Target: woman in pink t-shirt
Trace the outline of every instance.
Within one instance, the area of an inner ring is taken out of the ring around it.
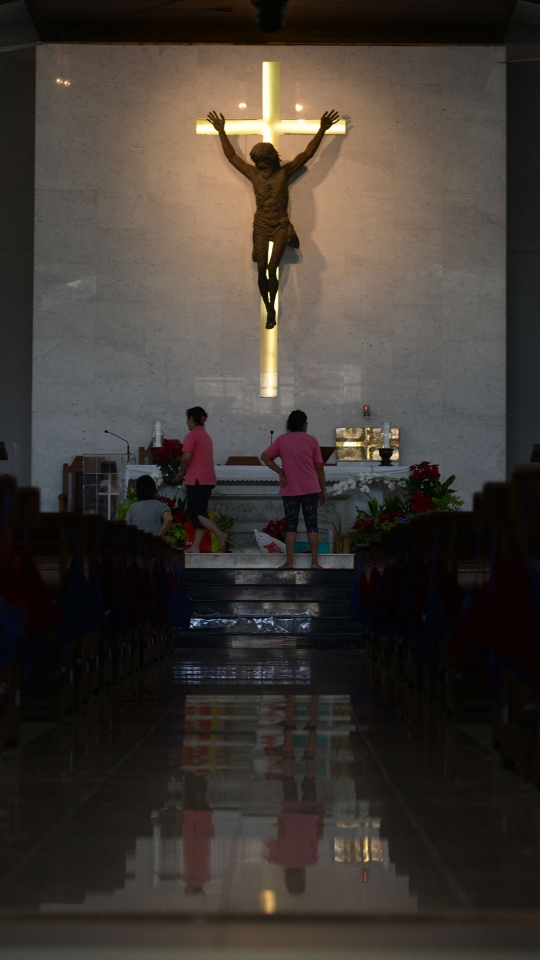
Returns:
[[[216,482],[216,477],[213,460],[213,449],[212,440],[206,432],[204,424],[208,416],[202,407],[196,406],[186,411],[189,432],[184,439],[179,471],[172,483],[181,484],[186,481],[187,500],[186,507],[189,518],[195,530],[193,545],[184,552],[200,553],[200,546],[205,530],[209,530],[217,536],[222,549],[227,539],[227,533],[221,530],[208,516],[209,499]]]
[[[296,409],[289,416],[287,423],[288,433],[279,436],[262,454],[261,459],[273,470],[278,473],[287,525],[285,537],[287,556],[283,569],[290,569],[294,567],[294,550],[296,539],[300,507],[301,505],[311,550],[312,568],[319,569],[318,556],[319,539],[317,518],[318,504],[326,503],[326,486],[322,456],[318,442],[315,438],[307,434],[308,421],[305,412]],[[281,459],[281,468],[275,462],[276,456]]]

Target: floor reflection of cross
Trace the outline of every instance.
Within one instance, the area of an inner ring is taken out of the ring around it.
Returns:
[[[280,119],[280,62],[262,62],[262,84],[263,116],[259,119],[235,119],[226,121],[226,131],[229,136],[240,135],[260,135],[265,142],[271,143],[279,152],[279,139],[281,134],[316,134],[320,124],[320,119],[311,120],[300,117],[289,119]],[[261,299],[260,397],[276,397],[278,392],[278,325],[269,330],[265,327],[267,317],[265,308]],[[217,135],[217,130],[205,119],[196,119],[196,134]],[[346,134],[346,120],[339,120],[325,134]],[[279,304],[276,297],[276,317],[278,316]],[[270,244],[269,258],[271,254],[272,243]]]

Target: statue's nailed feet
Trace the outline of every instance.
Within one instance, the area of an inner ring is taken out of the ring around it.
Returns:
[[[266,329],[273,329],[276,325],[276,315],[275,310],[273,306],[267,305],[267,312]]]

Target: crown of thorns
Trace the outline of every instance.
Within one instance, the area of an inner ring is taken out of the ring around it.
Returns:
[[[274,146],[270,143],[265,142],[261,142],[254,145],[250,152],[251,158],[274,157],[279,159],[279,155]]]

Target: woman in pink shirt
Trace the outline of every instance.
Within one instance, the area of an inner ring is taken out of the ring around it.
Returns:
[[[186,507],[189,518],[195,529],[194,543],[185,552],[200,553],[200,546],[205,530],[209,530],[216,535],[222,549],[227,539],[227,533],[221,530],[208,516],[208,505],[211,494],[216,482],[216,477],[213,460],[213,449],[212,440],[206,432],[204,424],[208,416],[202,407],[197,406],[186,410],[188,431],[183,443],[183,450],[179,470],[173,482],[179,484],[186,482],[187,500]]]
[[[312,568],[319,569],[318,556],[319,539],[317,518],[318,504],[326,503],[326,488],[323,462],[319,444],[315,438],[307,434],[308,421],[305,412],[296,409],[289,416],[287,423],[288,433],[280,436],[264,451],[261,458],[271,469],[278,473],[287,525],[285,537],[287,556],[283,569],[292,569],[294,565],[294,549],[296,538],[300,507],[301,505],[311,550]],[[276,456],[281,459],[281,468],[275,462]]]

